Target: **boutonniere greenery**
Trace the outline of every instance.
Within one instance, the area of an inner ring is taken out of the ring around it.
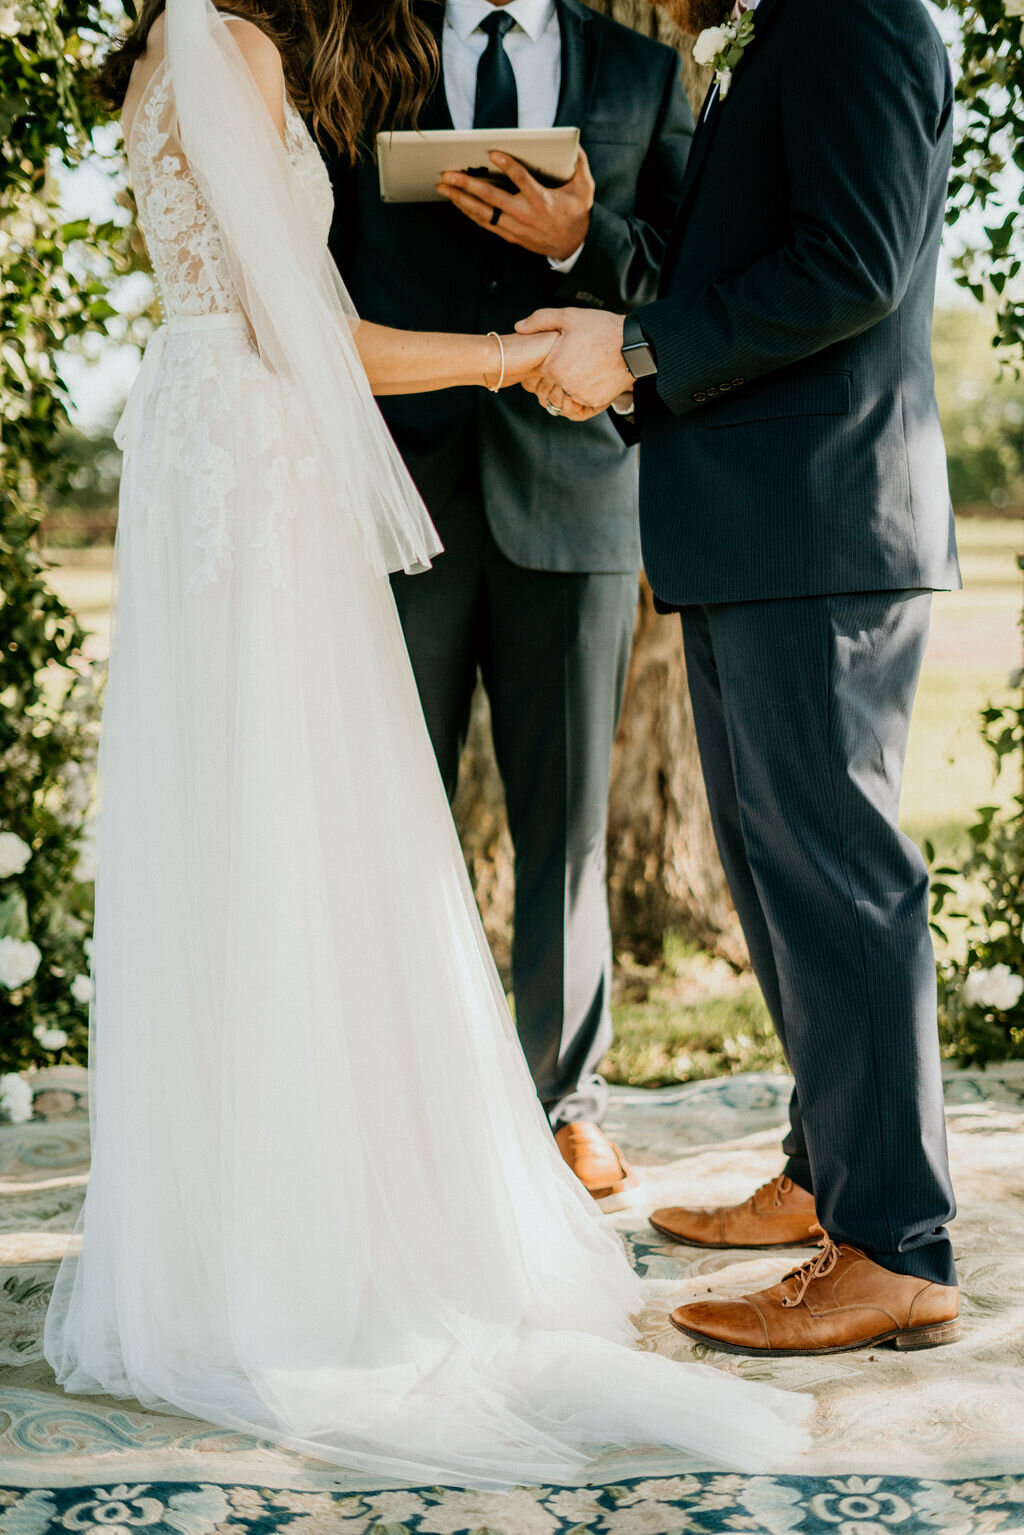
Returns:
[[[713,66],[720,97],[724,101],[730,89],[734,72],[743,59],[746,50],[755,37],[755,9],[746,9],[723,24],[703,30],[695,42],[693,56],[696,63],[702,66]]]

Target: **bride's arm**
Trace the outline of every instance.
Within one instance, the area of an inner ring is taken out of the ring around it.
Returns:
[[[468,385],[496,386],[516,384],[534,374],[540,367],[557,336],[509,334],[501,338],[443,333],[406,331],[359,320],[353,324],[356,345],[375,395],[415,393]],[[238,17],[225,18],[280,138],[285,136],[284,100],[285,82],[281,56],[275,44],[253,23]]]
[[[543,334],[531,337],[512,334],[500,337],[433,332],[406,331],[361,320],[354,328],[355,342],[375,395],[408,394],[476,384],[493,389],[521,382],[539,369],[557,336]],[[537,341],[537,346],[523,348],[522,341]],[[504,376],[502,380],[502,353],[504,353]]]

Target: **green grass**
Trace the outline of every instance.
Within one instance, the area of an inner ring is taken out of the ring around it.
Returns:
[[[782,1070],[783,1059],[758,986],[751,977],[738,975],[729,965],[685,944],[675,933],[666,936],[660,964],[639,967],[634,960],[618,967],[614,1007],[616,1041],[602,1068],[612,1082],[636,1086],[655,1087],[682,1081],[720,1076],[738,1070]]]

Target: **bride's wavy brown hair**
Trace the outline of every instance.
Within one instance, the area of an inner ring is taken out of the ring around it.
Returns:
[[[320,141],[329,140],[352,161],[388,119],[414,125],[440,67],[435,33],[416,12],[414,0],[249,0],[218,0],[218,9],[254,23],[274,41],[282,55],[289,94],[295,103],[311,120]],[[165,10],[166,0],[143,0],[132,27],[106,57],[96,80],[101,97],[116,110],[122,105],[134,64],[144,55],[151,27]]]

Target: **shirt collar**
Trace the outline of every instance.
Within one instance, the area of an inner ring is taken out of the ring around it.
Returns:
[[[511,0],[500,9],[509,14],[534,43],[541,38],[551,21],[555,8],[554,0]],[[483,19],[496,8],[487,0],[447,0],[446,11],[446,21],[463,41],[467,40]]]

